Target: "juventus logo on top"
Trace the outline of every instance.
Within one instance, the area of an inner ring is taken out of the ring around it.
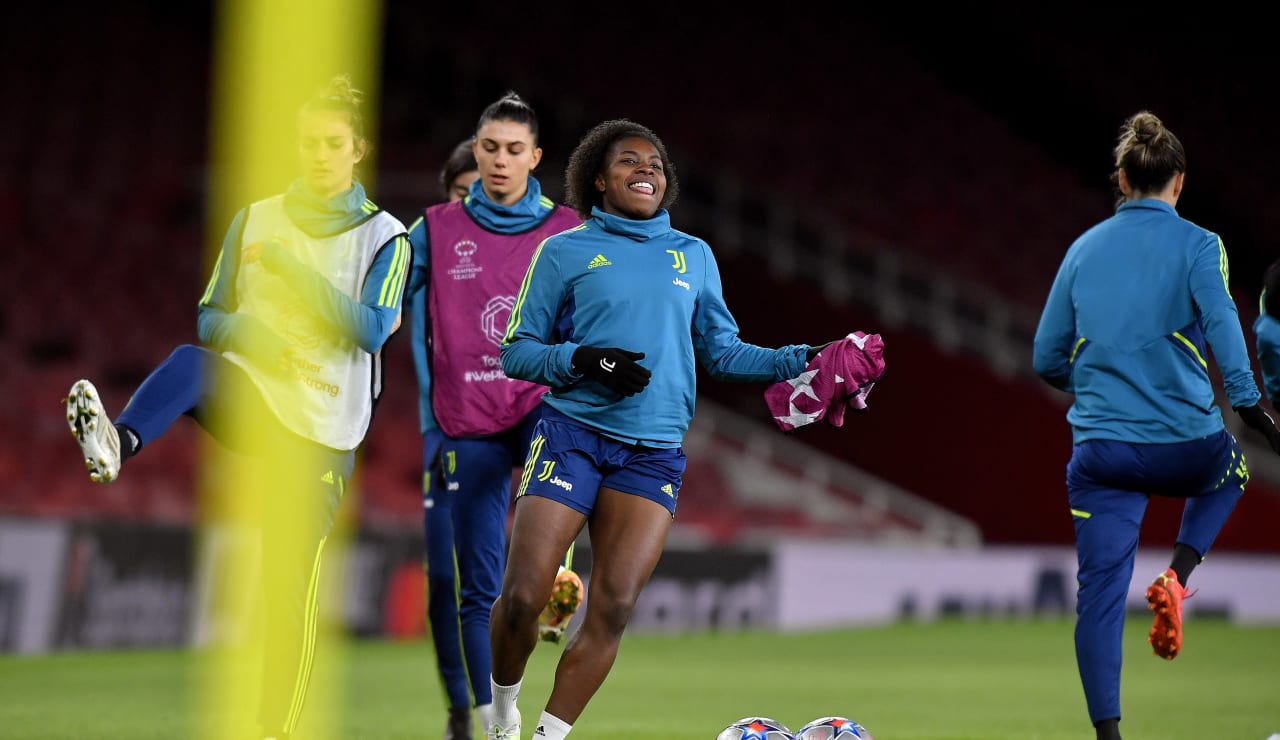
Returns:
[[[677,270],[678,273],[683,274],[687,271],[687,267],[683,250],[665,250],[667,254],[672,254],[674,259],[673,268]]]
[[[551,477],[555,465],[555,461],[542,461],[542,469],[536,478],[541,481],[545,481]]]

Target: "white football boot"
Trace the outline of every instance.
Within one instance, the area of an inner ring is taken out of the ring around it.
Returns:
[[[73,384],[66,399],[66,415],[68,426],[82,449],[85,465],[93,482],[106,484],[118,478],[121,462],[119,434],[102,405],[97,389],[89,380],[83,379]]]

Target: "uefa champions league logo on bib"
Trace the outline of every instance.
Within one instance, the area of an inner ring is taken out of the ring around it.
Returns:
[[[469,239],[463,239],[455,244],[453,250],[455,254],[459,256],[461,264],[465,264],[470,263],[472,257],[478,250],[478,245],[473,241]]]

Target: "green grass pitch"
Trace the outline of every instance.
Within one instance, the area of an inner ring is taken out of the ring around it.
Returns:
[[[880,740],[1092,740],[1075,665],[1070,618],[1036,621],[956,621],[791,635],[744,633],[626,636],[614,670],[576,725],[572,738],[712,740],[727,723],[744,715],[763,714],[797,727],[819,715],[844,715],[860,721]],[[192,698],[194,655],[184,651],[118,651],[0,658],[0,738],[46,740],[149,739],[201,737]],[[1153,657],[1144,639],[1149,619],[1133,614],[1125,636],[1122,730],[1127,738],[1261,740],[1280,731],[1280,627],[1238,627],[1210,619],[1189,619],[1183,653],[1172,663]],[[434,672],[431,646],[426,642],[363,641],[318,657],[318,662],[344,655],[343,711],[325,736],[347,740],[417,740],[440,736],[444,723],[443,694]],[[520,700],[528,736],[547,696],[560,647],[540,642],[531,661]],[[298,738],[307,740],[307,719],[316,715],[309,706]]]

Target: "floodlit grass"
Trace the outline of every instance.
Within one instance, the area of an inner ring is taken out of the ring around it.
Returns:
[[[725,724],[747,714],[765,714],[797,727],[812,718],[833,714],[859,719],[880,740],[1092,740],[1075,666],[1071,619],[1038,621],[958,621],[782,636],[758,633],[627,636],[612,674],[575,726],[574,739],[711,740]],[[1149,620],[1135,614],[1126,632],[1122,728],[1127,739],[1263,740],[1280,729],[1280,627],[1239,627],[1207,619],[1190,620],[1183,654],[1170,663],[1153,657],[1144,639]],[[0,658],[0,737],[62,739],[193,737],[209,718],[195,718],[189,690],[196,683],[195,654],[181,651],[139,651]],[[326,715],[342,717],[342,728],[329,728],[328,735],[351,740],[419,740],[442,734],[445,710],[429,643],[364,641],[345,648],[346,706],[336,713],[307,710],[299,734],[305,740],[310,719]],[[520,697],[528,736],[546,700],[560,647],[539,643]]]

